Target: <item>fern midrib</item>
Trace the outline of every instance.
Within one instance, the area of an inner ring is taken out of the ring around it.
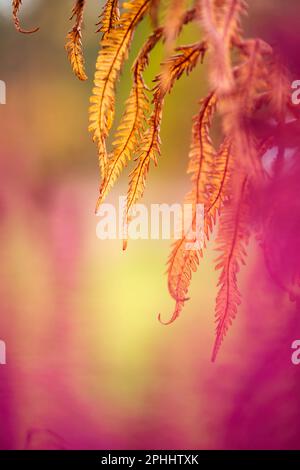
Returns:
[[[113,21],[114,13],[115,13],[118,2],[118,0],[112,0],[111,12],[110,13],[109,18],[108,33],[113,27]]]

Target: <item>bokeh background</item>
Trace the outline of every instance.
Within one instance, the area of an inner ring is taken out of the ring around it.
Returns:
[[[0,107],[0,241],[1,253],[0,276],[0,338],[7,344],[7,365],[0,367],[0,449],[42,448],[97,449],[260,449],[300,448],[300,368],[291,363],[291,343],[300,337],[299,307],[272,283],[255,242],[250,245],[247,266],[241,273],[243,303],[215,364],[210,359],[214,335],[214,306],[217,276],[214,270],[213,238],[191,286],[191,298],[179,320],[167,328],[157,321],[159,311],[166,319],[174,306],[167,293],[165,264],[169,251],[169,241],[132,241],[124,254],[119,241],[100,241],[96,236],[97,217],[93,213],[98,191],[98,174],[96,150],[88,134],[88,105],[99,38],[94,32],[102,1],[88,0],[83,36],[89,81],[81,83],[73,76],[65,56],[64,46],[72,0],[24,0],[21,18],[25,27],[41,26],[36,35],[27,36],[16,33],[10,17],[10,0],[0,3],[0,78],[7,84],[7,104]],[[148,203],[181,202],[190,182],[185,174],[192,116],[198,110],[197,102],[207,91],[207,72],[204,65],[176,84],[173,94],[167,100],[162,129],[162,154],[158,168],[151,168],[145,198]],[[252,0],[245,26],[249,35],[262,37],[281,49],[289,66],[297,72],[299,1]],[[147,18],[137,30],[131,54],[118,88],[117,121],[130,88],[129,63],[150,30]],[[146,74],[148,83],[158,70],[163,51],[158,47],[152,55],[152,64]],[[199,36],[198,28],[189,26],[184,30],[181,43],[189,43]],[[108,201],[116,203],[118,195],[125,193],[127,180],[124,174]]]

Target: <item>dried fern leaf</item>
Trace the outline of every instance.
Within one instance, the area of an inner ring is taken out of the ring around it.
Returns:
[[[150,17],[152,25],[156,30],[158,27],[159,18],[158,20],[159,14],[160,0],[151,0],[151,2],[149,12]]]
[[[116,26],[104,35],[100,42],[100,51],[97,58],[93,94],[91,98],[89,131],[93,134],[93,141],[97,143],[98,149],[99,164],[102,177],[106,177],[107,167],[107,155],[105,142],[112,124],[114,114],[115,102],[115,85],[120,73],[123,64],[128,55],[129,50],[135,28],[141,20],[149,7],[150,0],[137,0],[124,4],[125,9],[120,18]]]
[[[136,154],[141,141],[143,131],[144,131],[145,118],[148,114],[149,109],[149,105],[147,93],[147,87],[144,82],[142,75],[149,62],[149,54],[158,42],[163,36],[164,32],[164,28],[157,28],[150,36],[141,49],[136,59],[132,68],[134,79],[134,83],[129,98],[126,103],[125,110],[117,130],[115,139],[113,143],[114,149],[108,161],[107,169],[107,173],[101,184],[99,198],[97,202],[96,210],[103,201],[129,160]],[[199,55],[203,54],[203,45],[198,45],[188,46],[192,51],[190,60],[191,64],[188,70],[191,70],[195,64]],[[185,24],[191,21],[195,16],[195,10],[190,10],[185,13],[182,23]],[[183,54],[175,58],[187,63],[188,59]],[[178,69],[176,67],[173,73],[174,77]],[[158,89],[156,89],[156,96],[158,93]],[[173,80],[169,87],[173,85]]]
[[[74,73],[80,80],[84,81],[88,78],[85,72],[83,52],[82,49],[82,33],[81,33],[83,18],[83,14],[86,2],[86,0],[77,0],[72,10],[72,14],[71,19],[76,18],[75,24],[71,31],[70,30],[67,36],[67,41],[65,47],[72,69]]]
[[[169,4],[164,25],[164,31],[165,43],[167,54],[170,53],[177,38],[181,29],[183,20],[185,13],[186,0],[171,0]]]
[[[96,210],[102,202],[115,183],[122,171],[134,154],[140,142],[145,126],[145,120],[150,108],[147,93],[147,87],[144,82],[142,75],[149,62],[149,55],[151,51],[162,37],[163,32],[162,28],[158,28],[148,39],[142,48],[132,68],[134,79],[134,83],[125,106],[125,110],[120,123],[117,129],[115,139],[113,143],[114,149],[111,157],[109,160],[107,174],[102,183],[100,190],[100,195],[97,204]]]
[[[231,63],[231,49],[232,41],[239,41],[240,37],[240,16],[245,13],[247,9],[247,5],[245,0],[203,0],[200,5],[200,19],[206,33],[208,41],[212,49],[210,68],[210,79],[213,88],[217,90],[219,95],[227,94],[233,90],[234,83],[233,74]]]
[[[100,26],[97,32],[101,32],[104,34],[108,33],[117,26],[120,16],[119,5],[119,1],[117,0],[106,0],[106,3],[105,3],[101,14],[99,23],[97,23],[97,26]]]
[[[163,96],[170,92],[175,82],[185,73],[189,74],[198,63],[200,59],[202,63],[207,47],[206,42],[201,42],[190,45],[180,46],[175,49],[177,53],[166,60],[162,65],[162,72],[153,80],[158,83],[160,94]]]
[[[192,217],[191,226],[187,233],[180,239],[175,242],[170,256],[168,262],[168,288],[171,295],[176,301],[175,309],[171,318],[167,323],[173,322],[179,315],[187,298],[187,294],[193,272],[195,272],[199,263],[202,247],[195,249],[189,249],[187,244],[191,242],[190,230],[195,230],[197,211],[196,212],[197,204],[204,204],[204,209],[210,205],[210,190],[209,181],[212,173],[215,168],[215,163],[216,155],[209,135],[212,117],[214,113],[216,105],[216,96],[212,93],[200,103],[200,110],[193,120],[191,149],[189,155],[188,173],[191,174],[192,189],[185,198],[185,204],[192,204]]]
[[[212,361],[215,361],[219,349],[224,338],[236,315],[238,306],[241,302],[241,295],[237,283],[237,277],[241,264],[245,264],[246,248],[249,238],[248,220],[247,187],[248,181],[246,176],[240,178],[239,187],[234,189],[234,196],[225,205],[221,213],[219,232],[217,239],[218,249],[221,253],[217,260],[216,270],[221,269],[218,285],[219,289],[216,301],[216,320],[217,324],[216,333],[216,338],[212,355]],[[229,193],[232,194],[233,187]]]
[[[154,81],[157,83],[154,93],[154,110],[151,116],[148,129],[146,130],[139,148],[139,155],[136,166],[130,175],[130,180],[127,198],[127,214],[129,214],[130,210],[137,200],[142,197],[145,187],[146,178],[149,168],[150,162],[152,159],[156,165],[157,158],[160,154],[160,135],[159,137],[162,110],[165,94],[170,92],[176,80],[180,78],[184,72],[189,73],[196,65],[200,57],[203,57],[204,51],[203,42],[178,48],[181,53],[169,58],[166,64],[169,70],[168,81],[163,84],[161,82],[161,74],[156,77]]]
[[[21,27],[19,19],[19,14],[20,8],[22,4],[22,0],[13,0],[12,2],[12,6],[13,10],[12,13],[15,26],[18,32],[25,34],[31,34],[37,32],[39,29],[39,27],[30,30],[26,30]]]
[[[162,101],[158,100],[155,104],[155,107],[149,121],[149,126],[143,136],[139,151],[139,156],[137,159],[137,164],[133,171],[129,175],[130,180],[129,183],[129,187],[127,197],[127,216],[128,216],[132,207],[143,195],[145,187],[146,179],[149,169],[151,159],[156,165],[158,156],[160,155],[160,137],[159,133],[160,129],[162,110]]]
[[[271,63],[270,72],[268,79],[268,83],[270,92],[270,106],[278,122],[284,121],[286,117],[287,110],[290,99],[290,85],[292,81],[287,69],[282,63],[278,57],[275,57]]]
[[[268,87],[268,68],[266,64],[265,56],[270,54],[270,49],[265,47],[265,44],[259,40],[249,40],[244,42],[243,47],[243,54],[244,60],[237,68],[235,72],[235,91],[224,99],[221,106],[222,119],[224,132],[227,135],[231,135],[234,143],[234,154],[243,156],[237,160],[238,166],[242,167],[244,172],[251,177],[253,176],[259,180],[263,179],[263,171],[257,149],[256,141],[249,125],[250,120],[252,119],[257,107],[257,102],[263,93],[267,91]]]

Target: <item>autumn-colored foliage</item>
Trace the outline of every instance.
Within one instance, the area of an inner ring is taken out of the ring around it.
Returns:
[[[187,251],[184,237],[174,243],[168,262],[168,289],[175,302],[174,313],[165,322],[160,315],[160,321],[170,324],[179,316],[186,302],[192,274],[197,269],[206,244],[218,218],[217,251],[216,269],[220,271],[215,313],[216,319],[216,339],[211,358],[215,359],[223,339],[235,316],[241,299],[238,283],[239,269],[245,262],[249,238],[253,232],[266,252],[266,259],[270,258],[265,228],[273,217],[253,223],[253,214],[258,195],[264,193],[268,187],[281,178],[283,170],[282,157],[284,150],[279,146],[271,174],[267,172],[262,160],[266,151],[274,146],[274,136],[290,116],[300,119],[290,103],[289,92],[289,75],[269,44],[260,39],[245,37],[242,26],[243,16],[247,14],[248,5],[246,0],[196,0],[193,7],[189,10],[184,0],[171,0],[162,4],[157,0],[132,0],[119,7],[117,0],[107,0],[101,14],[98,31],[101,36],[90,106],[90,122],[89,129],[96,144],[102,180],[97,207],[102,203],[130,160],[134,161],[129,177],[127,204],[127,216],[135,203],[143,196],[150,167],[157,164],[161,152],[160,129],[166,94],[171,92],[176,81],[184,74],[188,74],[205,60],[208,64],[210,90],[207,97],[200,97],[199,110],[193,120],[188,172],[191,176],[191,189],[185,200],[195,206],[200,203],[204,204],[204,248]],[[117,82],[128,55],[136,27],[146,15],[150,15],[153,30],[138,54],[132,67],[132,87],[111,148],[107,149],[107,141],[114,119]],[[86,0],[77,0],[73,8],[74,26],[68,35],[66,47],[73,70],[79,79],[86,80],[81,40],[81,28]],[[149,62],[149,54],[160,40],[165,44],[165,59],[151,89],[144,82],[143,74]],[[199,25],[199,41],[193,44],[175,46],[185,24],[191,22]],[[222,124],[222,142],[218,146],[212,141],[211,132],[215,116],[219,116]],[[291,276],[281,284],[285,290],[294,292],[294,285],[299,283],[299,265]],[[271,118],[274,122],[273,136],[257,131],[257,122],[261,123],[260,131]],[[23,32],[17,17],[21,1],[13,1],[13,15],[17,29]],[[158,19],[165,16],[165,20],[160,24]],[[165,15],[159,14],[166,7]]]

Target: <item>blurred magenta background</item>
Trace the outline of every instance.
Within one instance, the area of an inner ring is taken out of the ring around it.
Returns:
[[[210,360],[214,336],[214,306],[217,278],[213,262],[215,255],[212,242],[191,285],[191,298],[178,321],[166,328],[157,321],[159,311],[166,319],[174,306],[167,293],[165,264],[169,251],[169,241],[131,241],[125,254],[119,241],[104,242],[97,239],[94,208],[98,190],[98,174],[96,150],[87,131],[87,111],[99,38],[93,32],[102,3],[97,0],[88,1],[83,37],[89,81],[81,84],[72,74],[63,48],[73,1],[23,1],[22,23],[27,27],[42,26],[36,35],[27,36],[16,33],[9,15],[8,2],[0,2],[0,79],[7,83],[7,104],[0,107],[0,211],[1,227],[0,338],[7,344],[7,366],[0,366],[0,449],[45,448],[91,449],[254,449],[300,448],[300,368],[291,363],[291,343],[300,337],[299,307],[274,286],[266,270],[261,253],[254,242],[250,244],[247,267],[240,273],[243,303],[214,365]],[[197,102],[207,91],[206,70],[203,65],[188,78],[182,78],[167,101],[162,129],[163,151],[158,168],[151,168],[145,198],[148,203],[181,202],[190,182],[185,174],[192,116],[197,110]],[[244,21],[249,36],[259,35],[281,48],[294,72],[299,72],[295,51],[299,44],[299,5],[297,1],[256,0],[251,3],[249,19]],[[129,71],[130,62],[149,31],[148,19],[138,28],[130,58],[118,87],[117,121],[130,86]],[[148,82],[158,69],[163,50],[159,48],[152,55],[152,64],[147,73]],[[107,201],[112,202],[127,190],[125,173]],[[196,27],[187,27],[183,34],[182,43],[193,42],[199,33]]]

